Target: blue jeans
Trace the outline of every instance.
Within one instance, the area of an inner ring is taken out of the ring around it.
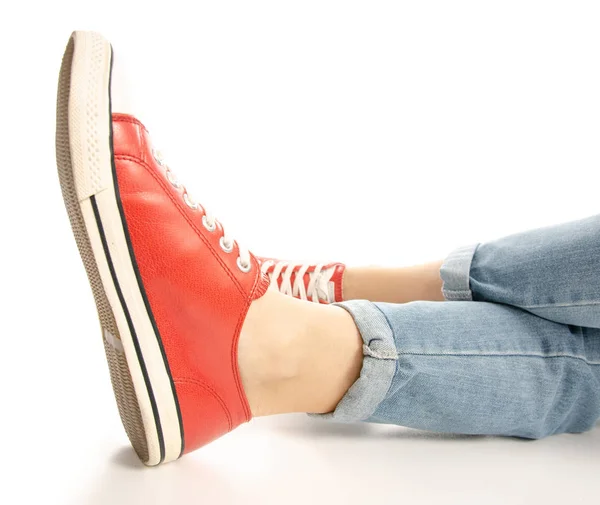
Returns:
[[[441,269],[445,302],[416,302],[405,304],[372,303],[362,300],[340,303],[354,319],[364,341],[364,360],[360,377],[348,391],[333,412],[322,417],[343,421],[363,421],[394,424],[439,432],[514,436],[534,439],[565,432],[576,433],[590,430],[600,418],[600,215],[580,221],[523,233],[488,243],[461,248],[448,256]]]

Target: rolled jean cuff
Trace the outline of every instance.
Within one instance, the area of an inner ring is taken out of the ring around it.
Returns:
[[[470,301],[473,299],[470,287],[470,272],[472,260],[479,243],[458,248],[451,252],[445,260],[440,270],[440,275],[443,282],[442,289],[442,293],[447,301]]]
[[[349,389],[340,401],[333,412],[325,414],[308,414],[311,416],[343,422],[352,422],[365,420],[370,417],[385,398],[389,390],[396,371],[398,356],[392,330],[384,313],[371,302],[363,300],[354,300],[335,304],[350,312],[358,329],[363,341],[363,363],[359,378]]]

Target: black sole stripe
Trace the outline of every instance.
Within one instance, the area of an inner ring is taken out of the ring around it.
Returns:
[[[158,435],[161,456],[160,463],[164,458],[164,440],[162,432],[162,428],[154,395],[143,356],[132,320],[121,290],[116,274],[108,246],[103,226],[97,205],[95,195],[92,195],[90,199],[103,248],[112,279],[131,334],[133,343],[140,366],[146,387],[147,388]]]
[[[155,333],[166,371],[169,379],[178,419],[181,442],[179,457],[183,454],[185,446],[183,422],[179,403],[174,382],[162,341],[141,277],[135,256],[120,196],[114,156],[113,141],[111,86],[112,82],[112,68],[114,51],[111,45],[111,71],[109,79],[109,140],[114,191],[117,204],[133,270],[137,280],[139,290],[146,308],[147,314]],[[164,450],[164,441],[162,437],[162,431],[158,431],[161,443],[161,457],[160,462],[162,463],[165,455]]]

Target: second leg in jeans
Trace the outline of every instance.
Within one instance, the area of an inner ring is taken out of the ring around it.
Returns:
[[[600,328],[600,215],[585,219],[517,234],[491,242],[461,248],[450,254],[441,268],[441,276],[444,282],[443,293],[447,300],[465,300],[486,301],[511,305],[556,322],[581,326]]]
[[[360,376],[333,411],[324,417],[344,421],[364,421],[386,423],[440,432],[515,436],[534,439],[565,432],[582,432],[591,429],[600,417],[600,331],[555,323],[515,308],[499,304],[462,302],[451,303],[417,302],[406,304],[376,304],[366,301],[350,301],[341,304],[353,317],[362,337],[364,358]]]

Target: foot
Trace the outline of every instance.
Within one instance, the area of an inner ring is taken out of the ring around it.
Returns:
[[[267,275],[270,281],[270,285],[284,294],[303,300],[326,304],[343,301],[342,282],[345,269],[345,265],[341,263],[316,264],[304,263],[297,263],[265,258],[260,258],[262,272]]]
[[[68,43],[62,64],[58,90],[56,147],[59,177],[67,210],[97,305],[111,378],[122,421],[132,444],[142,461],[150,466],[170,461],[211,441],[250,419],[252,413],[242,385],[238,362],[238,340],[250,303],[264,295],[269,285],[256,258],[226,234],[221,224],[189,195],[153,148],[146,128],[133,116],[116,113],[111,116],[111,45],[99,35],[91,32],[75,32]]]

